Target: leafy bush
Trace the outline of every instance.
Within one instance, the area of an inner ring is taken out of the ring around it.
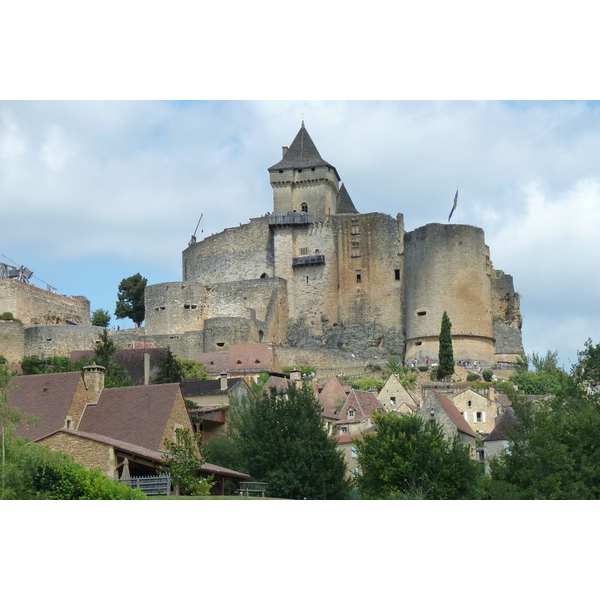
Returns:
[[[369,391],[373,388],[376,388],[378,392],[384,387],[385,382],[377,379],[371,378],[365,378],[363,379],[359,379],[351,383],[352,388],[364,391]]]
[[[476,373],[469,373],[467,376],[467,381],[478,381],[480,378],[478,374]]]
[[[98,470],[89,470],[77,463],[70,457],[52,450],[44,446],[30,443],[22,439],[16,439],[9,445],[2,474],[3,484],[2,497],[15,499],[74,500],[146,499],[145,494],[138,490],[133,490],[121,483],[109,479]]]
[[[488,369],[484,369],[486,370],[483,370],[482,374],[484,381],[489,382],[491,382],[494,374],[492,370]]]

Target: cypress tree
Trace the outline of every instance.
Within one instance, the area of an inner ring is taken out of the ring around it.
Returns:
[[[438,378],[440,380],[444,379],[455,372],[451,330],[452,325],[446,311],[445,311],[442,318],[441,327],[439,338],[439,355]]]

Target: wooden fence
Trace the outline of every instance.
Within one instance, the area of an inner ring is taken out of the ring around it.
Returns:
[[[171,486],[170,483],[170,475],[166,474],[162,474],[164,475],[140,477],[136,477],[118,480],[133,489],[139,489],[147,495],[169,495]]]

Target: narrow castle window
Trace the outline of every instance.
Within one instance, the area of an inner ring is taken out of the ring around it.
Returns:
[[[356,272],[356,283],[361,283],[361,272],[362,271],[358,270]]]
[[[308,211],[308,207],[307,203],[302,203],[301,208],[302,213],[307,213]]]
[[[395,279],[396,281],[400,281],[400,269],[395,269],[394,274],[395,272]]]
[[[360,243],[358,242],[352,242],[352,246],[351,257],[359,257],[361,256],[360,249]]]
[[[417,316],[425,316],[427,314],[425,310],[421,310],[423,311],[417,311]]]
[[[359,223],[358,219],[352,219],[351,224],[351,235],[359,234],[360,233],[359,228]]]

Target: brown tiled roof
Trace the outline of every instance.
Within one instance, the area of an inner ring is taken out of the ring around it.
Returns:
[[[50,434],[32,441],[38,442],[57,433],[65,433],[77,437],[94,441],[134,454],[160,462],[163,460],[166,453],[153,450],[140,446],[128,443],[108,436],[77,430],[62,428]]]
[[[228,371],[240,370],[259,371],[269,371],[276,370],[274,363],[274,350],[267,344],[246,344],[244,345],[232,345],[229,351],[229,357],[227,367]]]
[[[150,459],[161,463],[169,453],[155,451],[106,436],[93,433],[73,430],[62,428],[61,429],[34,441],[38,442],[47,437],[59,432],[94,441],[110,446],[123,451]],[[223,475],[241,479],[250,478],[250,475],[229,469],[206,462],[201,466],[201,472],[209,474]]]
[[[202,466],[200,470],[204,473],[215,474],[220,475],[227,476],[233,479],[249,479],[252,477],[250,475],[209,463],[205,462]]]
[[[364,435],[360,434],[355,434],[353,435],[344,435],[332,436],[336,441],[339,445],[351,443],[357,440],[362,440]]]
[[[263,387],[263,390],[268,392],[271,388],[275,387],[279,391],[286,391],[289,385],[294,385],[294,383],[288,378],[271,375]]]
[[[227,387],[225,390],[221,390],[221,383],[220,379],[204,380],[197,378],[192,378],[186,379],[181,383],[182,390],[185,397],[188,398],[199,396],[228,395],[233,389],[244,381],[243,378],[233,378],[227,380]]]
[[[345,423],[360,422],[372,417],[375,412],[384,412],[384,408],[382,404],[374,393],[360,390],[352,389],[348,396],[344,405],[340,412],[340,423]],[[356,410],[356,414],[354,418],[348,417],[348,410],[352,407]]]
[[[506,432],[513,428],[516,424],[517,420],[511,408],[506,408],[503,413],[497,421],[495,426],[488,436],[484,437],[484,442],[492,441],[505,440],[506,438]]]
[[[78,384],[82,379],[82,374],[78,372],[70,372],[20,376],[16,377],[12,380],[16,387],[10,390],[8,396],[10,404],[18,408],[24,413],[30,415],[37,415],[42,421],[37,425],[28,427],[24,424],[17,428],[16,435],[20,437],[33,438],[39,438],[60,429],[65,423],[68,408],[77,388]]]
[[[100,434],[153,450],[158,450],[162,442],[167,421],[180,387],[178,383],[104,389],[97,405],[90,405],[86,407],[78,429],[87,432]]]
[[[197,362],[204,364],[207,373],[214,374],[219,374],[226,371],[227,369],[229,354],[228,352],[215,352],[213,353],[199,353],[194,355],[193,359]]]
[[[475,438],[475,434],[460,412],[450,399],[438,392],[433,392],[436,398],[441,406],[450,418],[458,430]]]
[[[114,355],[115,362],[123,367],[132,379],[134,385],[144,385],[145,378],[144,365],[145,360],[144,356],[147,352],[150,357],[150,382],[154,381],[158,374],[161,359],[165,356],[167,352],[166,348],[152,348],[144,349],[136,348],[134,349],[117,349]],[[76,361],[84,357],[90,358],[94,357],[94,351],[72,351],[70,354],[71,361]]]
[[[333,414],[336,410],[336,406],[340,400],[346,401],[348,392],[351,390],[346,391],[344,387],[336,376],[332,376],[322,390],[318,397],[319,400],[324,409]]]

